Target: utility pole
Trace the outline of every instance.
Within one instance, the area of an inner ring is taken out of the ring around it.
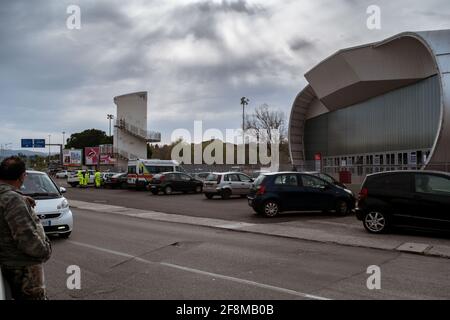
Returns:
[[[111,138],[111,122],[114,118],[115,117],[111,114],[107,114],[107,118],[109,121],[109,135]]]
[[[243,97],[241,98],[242,112],[242,125],[243,143],[245,146],[245,106],[248,105],[249,101],[249,99],[245,97]]]
[[[48,157],[48,166],[50,166],[50,155],[51,151],[50,146],[51,143],[50,138],[51,140],[51,136],[49,133],[48,138],[49,136],[49,141],[48,143],[49,147],[48,152],[49,150]]]
[[[62,133],[63,137],[62,146],[64,150],[65,142],[65,133],[67,132],[63,131]]]

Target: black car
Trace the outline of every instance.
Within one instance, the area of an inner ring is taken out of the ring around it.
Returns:
[[[127,178],[128,173],[119,173],[121,174],[116,174],[112,176],[107,176],[104,182],[104,187],[107,188],[120,188],[125,189],[128,187]]]
[[[340,214],[344,215],[350,213],[354,206],[355,200],[350,190],[339,187],[313,175],[296,172],[284,172],[280,173],[272,173],[260,175],[255,181],[248,197],[248,203],[257,213],[272,217],[283,211],[326,211],[333,210]]]
[[[161,191],[165,194],[170,194],[176,191],[184,192],[185,193],[190,192],[201,193],[203,188],[203,182],[199,180],[195,179],[188,175],[183,173],[177,172],[168,172],[154,175],[147,187],[152,193],[156,195]]]
[[[394,171],[372,174],[367,176],[360,191],[356,213],[358,219],[362,221],[365,228],[371,233],[383,233],[388,231],[390,227],[395,226],[406,227],[418,229],[429,229],[450,231],[450,173],[427,171],[411,171]]]

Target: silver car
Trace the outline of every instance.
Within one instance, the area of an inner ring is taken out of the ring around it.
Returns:
[[[253,181],[254,180],[245,174],[238,172],[227,172],[223,173],[211,173],[205,180],[203,184],[203,191],[207,199],[212,199],[216,195],[220,196],[224,199],[229,199],[233,195],[238,195],[242,197],[246,197],[249,194]]]

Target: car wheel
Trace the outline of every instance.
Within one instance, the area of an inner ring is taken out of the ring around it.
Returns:
[[[347,201],[343,200],[339,200],[336,202],[335,209],[336,213],[343,216],[348,214],[350,211],[349,205],[348,205]]]
[[[156,190],[151,190],[151,193],[154,195],[158,195],[159,192]]]
[[[205,197],[208,199],[212,199],[214,195],[210,193],[205,193]]]
[[[68,239],[70,237],[71,233],[71,230],[70,232],[62,233],[59,234],[59,238],[60,237],[64,239]]]
[[[76,183],[70,183],[70,186],[74,188],[79,184]]]
[[[277,202],[270,200],[264,203],[263,209],[264,215],[268,217],[274,217],[278,215],[280,210]]]
[[[231,195],[231,191],[228,189],[224,189],[226,190],[222,190],[221,195],[222,199],[227,200],[225,199],[229,199]]]
[[[196,186],[195,189],[195,193],[201,193],[202,191],[202,186]]]
[[[128,186],[129,185],[125,182],[121,184],[120,187],[122,189],[126,189]]]
[[[365,228],[368,232],[377,234],[384,233],[388,230],[388,221],[385,214],[378,210],[372,210],[370,211],[364,215],[363,224]]]
[[[166,186],[164,189],[164,194],[168,195],[172,194],[173,190],[171,186]]]

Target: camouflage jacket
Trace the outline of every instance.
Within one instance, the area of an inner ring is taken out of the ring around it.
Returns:
[[[15,266],[26,266],[38,264],[48,260],[52,251],[50,241],[45,235],[44,230],[40,221],[31,207],[21,194],[15,191],[13,187],[7,184],[0,183],[0,265]]]

